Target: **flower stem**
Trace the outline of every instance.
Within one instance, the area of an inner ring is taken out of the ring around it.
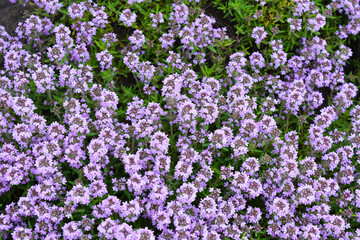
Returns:
[[[287,133],[288,129],[289,122],[290,112],[288,112],[286,122],[286,129],[285,133]]]

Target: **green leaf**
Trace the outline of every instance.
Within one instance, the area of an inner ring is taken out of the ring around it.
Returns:
[[[216,53],[216,51],[214,47],[210,46],[208,46],[208,50],[209,49],[214,53]]]
[[[103,43],[104,42],[96,41],[95,40],[95,44],[101,49],[99,50],[105,50],[106,48]]]
[[[191,55],[192,55],[197,51],[197,47],[196,47],[191,51]]]
[[[133,5],[134,7],[138,9],[141,14],[145,15],[146,13],[140,5],[136,3],[136,4]]]
[[[66,10],[68,9],[60,8],[61,9],[57,10],[65,15],[69,15],[68,11]]]
[[[203,75],[208,76],[208,74],[205,68],[207,67],[205,66],[203,67],[201,67],[201,72],[202,70]]]

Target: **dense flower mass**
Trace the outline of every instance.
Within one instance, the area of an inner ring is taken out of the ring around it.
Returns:
[[[179,1],[163,6],[157,1],[132,0],[60,2],[56,0],[35,1],[31,3],[37,10],[17,26],[14,37],[0,25],[0,239],[145,239],[360,239],[360,130],[359,73],[356,69],[348,70],[348,65],[360,67],[354,57],[358,57],[353,39],[358,40],[360,8],[359,1],[335,0],[249,1],[240,7],[230,1],[225,9],[238,25],[228,29],[207,11],[201,1]],[[225,8],[218,1],[213,4]]]

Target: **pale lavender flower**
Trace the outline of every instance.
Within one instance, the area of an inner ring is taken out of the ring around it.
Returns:
[[[73,19],[78,18],[82,18],[85,10],[84,6],[80,4],[78,4],[74,2],[74,3],[71,4],[68,8],[69,16]]]
[[[315,200],[315,192],[314,188],[310,185],[303,185],[297,189],[297,198],[300,204],[303,204],[308,205],[314,202]]]
[[[15,113],[16,114],[20,116],[24,116],[26,115],[31,116],[36,108],[34,103],[32,99],[24,97],[25,96],[20,96],[18,97],[14,97],[12,103],[12,107]]]
[[[132,23],[136,22],[136,17],[138,16],[134,13],[132,13],[130,9],[126,9],[121,13],[120,18],[120,22],[121,20],[126,27],[130,27],[132,24]]]
[[[267,34],[267,33],[264,28],[265,27],[255,27],[252,32],[252,33],[251,37],[255,39],[255,43],[257,44],[261,44],[259,43],[266,38]]]
[[[260,208],[254,207],[256,208],[254,208],[250,206],[247,209],[246,217],[249,222],[254,223],[258,223],[261,218],[261,212]]]
[[[313,32],[319,31],[320,29],[326,25],[326,18],[322,15],[318,13],[315,18],[311,19],[308,19],[308,24],[307,29]]]
[[[150,146],[154,149],[163,153],[164,154],[166,154],[170,145],[169,139],[165,133],[159,131],[155,133],[151,136],[150,142]]]
[[[152,18],[152,26],[153,28],[158,27],[156,26],[160,23],[163,23],[164,21],[162,12],[157,13],[159,14],[150,13],[150,17]]]
[[[187,22],[187,20],[189,13],[188,7],[183,3],[180,5],[173,4],[174,10],[174,11],[170,13],[169,21],[174,21],[178,24],[182,24]]]
[[[209,139],[212,143],[215,148],[220,149],[224,147],[227,147],[229,143],[228,140],[228,139],[225,134],[224,130],[218,129],[213,133],[210,133],[209,135]]]
[[[106,47],[110,47],[110,46],[118,41],[118,40],[115,33],[107,33],[103,35],[102,41],[105,43],[107,40],[108,42],[107,44]]]
[[[163,35],[159,38],[160,44],[161,42],[161,47],[167,50],[170,47],[172,47],[175,41],[174,36],[174,34],[170,33],[163,33]]]
[[[86,205],[90,203],[91,199],[90,198],[90,192],[89,188],[84,186],[81,184],[76,184],[66,195],[66,203],[68,204],[71,202],[76,205],[77,204],[82,204]]]
[[[276,197],[273,201],[269,208],[269,212],[280,217],[285,217],[288,213],[289,215],[290,210],[290,206],[287,200],[282,198]]]
[[[19,226],[17,226],[11,234],[12,238],[15,240],[29,240],[33,239],[33,231],[31,229]]]
[[[145,41],[145,36],[141,30],[135,30],[131,36],[129,38],[130,43],[134,45],[136,49],[141,47],[144,43],[145,45],[146,39]]]
[[[71,240],[79,239],[83,234],[82,231],[74,221],[70,221],[72,222],[67,223],[62,227],[64,239]]]
[[[111,68],[112,64],[112,61],[114,57],[109,53],[107,49],[98,53],[96,53],[96,57],[100,65],[102,72],[103,70]]]
[[[288,18],[287,20],[290,25],[290,32],[300,31],[302,27],[302,19],[296,19]]]

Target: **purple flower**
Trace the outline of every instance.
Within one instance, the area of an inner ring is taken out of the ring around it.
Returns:
[[[323,162],[331,171],[335,170],[340,162],[340,159],[336,152],[331,152],[327,154],[324,154],[321,158]]]
[[[58,45],[54,45],[54,46],[47,48],[48,53],[47,53],[50,60],[56,62],[58,62],[62,60],[66,53],[63,47]]]
[[[256,120],[250,119],[245,119],[241,121],[241,127],[240,132],[244,138],[244,139],[248,141],[253,138],[255,138],[258,136],[259,132],[259,125],[254,121]]]
[[[196,195],[198,191],[194,185],[195,184],[189,183],[183,183],[177,191],[178,195],[178,201],[184,203],[192,203],[194,200],[195,202]]]
[[[174,10],[174,11],[170,13],[169,21],[174,21],[178,24],[182,24],[187,22],[188,17],[189,13],[188,7],[183,3],[180,5],[173,4]]]
[[[242,167],[244,170],[245,171],[249,173],[249,175],[253,175],[255,172],[259,171],[260,165],[258,159],[254,157],[249,157],[251,158],[247,158],[243,163]]]
[[[187,163],[187,162],[182,161],[178,161],[175,167],[175,172],[174,177],[178,179],[182,179],[185,182],[193,171],[193,169],[192,165]]]
[[[90,58],[90,56],[85,43],[78,43],[80,44],[76,45],[74,49],[70,52],[71,60],[79,63],[86,63]]]
[[[15,240],[29,240],[33,239],[33,231],[31,229],[19,226],[17,226],[11,234],[12,238]]]
[[[300,31],[302,27],[302,19],[296,19],[288,18],[287,20],[290,25],[290,32]]]
[[[116,230],[117,223],[113,220],[110,218],[106,218],[97,228],[98,232],[99,231],[98,235],[99,237],[101,236],[106,238],[107,239],[114,239],[114,237]]]
[[[200,214],[201,217],[208,219],[215,216],[217,209],[217,205],[214,199],[208,196],[201,200],[199,204]]]
[[[159,38],[160,44],[161,42],[161,47],[167,50],[170,47],[172,47],[175,41],[174,36],[174,34],[170,33],[163,33],[163,35]]]
[[[257,179],[249,179],[247,184],[248,184],[247,190],[250,195],[250,198],[255,198],[259,196],[263,191],[262,185],[260,181]]]
[[[250,63],[252,67],[252,68],[255,72],[259,72],[258,68],[260,69],[265,67],[265,60],[262,54],[258,52],[255,52],[251,54],[249,58],[250,58]]]
[[[91,219],[89,218],[85,215],[83,215],[82,218],[81,223],[81,227],[86,231],[90,231],[92,228],[95,222],[95,219]]]
[[[164,231],[165,231],[172,222],[172,221],[168,212],[164,210],[160,210],[158,211],[157,211],[154,217],[153,223],[154,222],[156,222],[152,224],[156,225],[157,229]]]
[[[108,151],[108,147],[107,149],[105,142],[102,140],[104,139],[92,139],[90,143],[87,148],[90,156],[90,160],[93,161],[97,162],[98,160],[106,155]]]
[[[234,191],[239,193],[241,190],[245,190],[248,188],[249,184],[249,176],[246,174],[248,173],[236,171],[233,175],[233,179],[231,183],[232,183],[231,189]]]
[[[170,97],[175,98],[173,97],[180,93],[183,86],[183,78],[179,77],[179,75],[175,73],[170,75],[163,80],[163,86],[161,90],[162,92],[162,96],[166,97]],[[181,106],[184,106],[184,104],[181,104]],[[191,108],[194,108],[192,105]],[[189,104],[190,105],[193,103]],[[189,108],[191,107],[186,107]]]
[[[141,3],[145,1],[146,0],[128,0],[128,4],[130,4],[130,5],[136,2],[139,3]]]
[[[112,44],[116,43],[118,40],[115,33],[105,33],[102,39],[103,42],[105,43],[107,40],[108,42],[106,46],[107,47],[109,48]]]
[[[254,207],[256,208],[254,208],[250,206],[247,209],[246,217],[247,221],[252,222],[250,223],[255,223],[259,222],[259,221],[261,218],[261,213],[260,208]]]
[[[228,146],[228,139],[225,134],[224,130],[218,129],[213,133],[210,133],[209,136],[209,141],[212,142],[213,146],[218,149],[220,149],[224,147]]]
[[[131,239],[137,236],[134,236],[134,232],[131,226],[126,223],[121,223],[123,224],[119,224],[116,228],[115,237],[117,239]]]
[[[35,1],[38,7],[42,8],[49,14],[55,14],[55,12],[59,10],[63,5],[63,3],[59,3],[59,0],[51,0],[47,1]]]
[[[93,23],[95,27],[104,28],[105,28],[108,23],[108,20],[107,20],[109,16],[107,14],[104,6],[99,6],[95,4],[90,10],[93,16],[93,18],[91,22]]]
[[[68,8],[69,16],[73,19],[78,18],[82,18],[85,10],[84,6],[80,5],[82,4],[72,3]]]
[[[18,70],[21,65],[20,60],[21,56],[17,51],[13,50],[9,50],[5,55],[4,58],[5,62],[4,65],[6,70],[9,71],[14,71]]]
[[[230,144],[234,151],[234,156],[239,156],[243,155],[243,156],[249,151],[247,147],[249,143],[246,141],[240,136],[235,136],[237,137],[234,137]]]
[[[276,197],[273,201],[269,208],[269,212],[281,218],[286,216],[290,211],[290,206],[287,200],[282,198]]]
[[[135,45],[135,49],[142,47],[143,43],[144,45],[146,41],[145,38],[145,36],[141,30],[135,30],[131,36],[129,38],[130,43],[134,45]]]
[[[68,204],[71,202],[76,205],[78,204],[82,204],[86,205],[90,203],[91,199],[90,198],[90,191],[88,187],[84,187],[84,186],[80,184],[76,184],[66,195],[66,203]]]
[[[301,160],[299,164],[300,164],[300,170],[301,174],[307,177],[309,177],[315,174],[315,172],[317,169],[317,164],[315,162],[315,158],[313,157],[306,157],[305,159]]]
[[[161,175],[165,175],[166,173],[170,171],[171,158],[169,156],[163,155],[157,155],[155,158],[155,165],[153,169],[153,170]]]
[[[55,32],[56,44],[63,47],[68,51],[74,46],[73,42],[73,40],[71,37],[71,29],[63,24],[59,24],[58,26],[54,27],[53,32],[54,34]]]
[[[326,18],[322,15],[318,13],[315,18],[311,19],[308,19],[308,24],[307,29],[312,31],[313,32],[319,31],[320,29],[326,25]]]
[[[295,224],[295,222],[291,221],[293,222],[288,222],[281,228],[282,234],[281,233],[282,238],[288,239],[292,239],[294,240],[298,239],[298,235],[300,234],[299,226],[298,228]]]
[[[32,99],[24,97],[25,96],[21,96],[19,97],[15,97],[13,98],[11,106],[14,111],[16,115],[23,116],[31,116],[36,108],[34,103]]]
[[[281,66],[284,66],[287,60],[286,55],[287,57],[287,53],[282,50],[277,50],[270,55],[271,59],[271,63],[268,65],[274,67],[274,69],[276,69]]]
[[[340,179],[340,183],[344,184],[351,184],[355,179],[354,177],[355,167],[351,165],[346,164],[348,165],[342,166],[341,165],[340,172],[338,174],[338,178]]]
[[[24,146],[26,146],[31,139],[33,130],[33,127],[23,123],[18,123],[13,127],[12,134],[13,138],[20,144]]]
[[[162,12],[157,13],[159,14],[150,13],[150,17],[152,18],[152,26],[153,28],[157,27],[158,23],[163,23],[164,21]]]
[[[133,222],[137,220],[140,216],[140,215],[144,210],[144,208],[140,206],[140,202],[138,198],[136,198],[128,202],[124,202],[122,206],[122,211],[120,216],[124,218],[125,218],[126,221]]]
[[[311,185],[303,185],[297,189],[297,197],[299,204],[303,204],[308,205],[314,202],[315,200],[315,191]]]
[[[137,196],[141,194],[149,183],[149,181],[146,176],[142,176],[141,174],[137,173],[133,173],[127,181],[126,183],[130,192],[134,193],[135,196]]]
[[[309,224],[303,227],[302,228],[303,231],[302,236],[303,237],[310,240],[317,240],[321,239],[320,232],[319,228],[315,225],[311,223],[309,223]]]
[[[150,240],[155,240],[155,237],[153,231],[149,229],[147,227],[145,228],[139,228],[136,232],[139,237],[139,239]]]
[[[36,85],[38,94],[39,93],[45,93],[46,90],[55,90],[55,81],[54,83],[55,78],[54,73],[55,75],[54,67],[51,66],[38,64],[38,65],[34,66],[36,67],[36,71],[32,74],[32,78]]]
[[[256,44],[260,44],[260,42],[266,38],[267,34],[267,33],[264,28],[265,27],[255,27],[252,32],[252,33],[251,37],[255,39],[256,40],[255,42]]]
[[[107,205],[102,202],[98,204],[94,206],[93,205],[92,212],[92,216],[93,216],[98,219],[105,218],[107,218],[112,215],[112,209],[107,206]]]
[[[71,240],[79,239],[83,234],[81,229],[80,228],[79,229],[77,225],[74,221],[70,221],[72,222],[67,223],[62,227],[64,239]]]
[[[196,116],[197,116],[197,111],[194,104],[190,101],[188,100],[184,102],[179,104],[179,109],[178,114],[179,122],[188,123],[192,122],[194,121]]]
[[[158,131],[151,136],[150,145],[152,148],[161,152],[164,154],[165,154],[168,152],[169,144],[170,146],[169,139],[165,133]]]
[[[138,72],[142,81],[145,79],[148,81],[152,79],[155,73],[155,69],[156,70],[154,65],[152,65],[150,61],[145,61],[147,62],[141,62],[138,66]]]
[[[98,53],[96,53],[96,57],[100,64],[101,69],[103,72],[103,70],[111,68],[112,64],[112,61],[114,57],[109,53],[107,49]]]
[[[89,187],[91,192],[91,196],[94,198],[101,197],[105,195],[105,194],[109,192],[107,191],[105,183],[101,180],[98,180],[91,182]]]
[[[123,22],[125,26],[129,27],[133,24],[132,23],[136,22],[136,17],[138,16],[134,13],[132,13],[130,9],[126,9],[121,13],[120,17],[120,21],[122,21]]]

